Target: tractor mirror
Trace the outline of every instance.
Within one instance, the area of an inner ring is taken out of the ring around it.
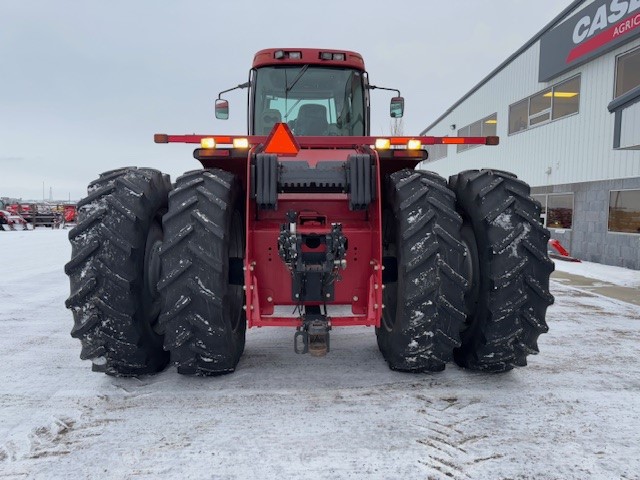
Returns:
[[[399,118],[403,117],[404,107],[404,97],[392,97],[390,104],[390,114],[391,118]]]
[[[221,99],[217,99],[215,103],[215,116],[217,119],[226,120],[229,118],[229,104],[227,100]]]

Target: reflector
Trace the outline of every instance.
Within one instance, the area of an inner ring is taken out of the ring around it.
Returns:
[[[267,139],[264,151],[266,153],[285,155],[297,155],[300,149],[300,147],[286,123],[276,123],[269,136]]]

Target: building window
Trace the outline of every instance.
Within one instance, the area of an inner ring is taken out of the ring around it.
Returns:
[[[553,116],[553,120],[577,113],[579,109],[580,87],[580,77],[575,77],[557,85],[553,89]]]
[[[610,232],[631,233],[640,233],[640,190],[623,190],[619,191],[610,191],[608,229]]]
[[[516,133],[527,129],[536,126],[577,113],[579,109],[580,87],[581,80],[579,75],[548,88],[510,106],[509,111],[509,134]]]
[[[534,126],[551,120],[552,99],[551,95],[552,91],[553,90],[549,89],[531,97],[529,101],[529,126]]]
[[[518,132],[527,129],[528,125],[528,99],[526,99],[510,106],[509,111],[509,132],[510,134]]]
[[[608,106],[609,112],[614,113],[614,136],[613,149],[640,150],[640,129],[638,125],[640,117],[640,47],[616,57],[615,86],[614,99]]]
[[[616,75],[615,98],[619,97],[632,90],[636,87],[640,85],[640,47],[630,52],[617,57],[616,64]]]
[[[573,193],[568,194],[549,194],[547,198],[547,228],[566,229],[572,229],[573,205]]]
[[[482,120],[482,136],[497,136],[497,113],[496,113]]]
[[[475,137],[488,136],[496,136],[497,128],[497,112],[491,115],[464,127],[458,130],[458,136],[464,137],[465,136]],[[478,146],[480,145],[467,145],[463,144],[461,145],[457,145],[457,152],[459,153]]]

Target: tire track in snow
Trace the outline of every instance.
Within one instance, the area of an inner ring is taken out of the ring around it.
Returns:
[[[467,424],[473,425],[487,417],[464,412],[466,408],[478,402],[473,400],[462,403],[455,397],[431,399],[422,394],[415,394],[416,399],[423,405],[417,410],[418,426],[424,431],[425,436],[415,441],[425,447],[425,459],[417,461],[427,473],[427,479],[470,479],[474,477],[469,473],[471,467],[479,463],[501,457],[501,455],[495,455],[485,458],[474,455],[474,444],[485,439],[487,435],[470,434],[465,432]]]
[[[64,456],[70,453],[69,434],[73,431],[76,424],[76,420],[68,416],[60,415],[58,416],[51,416],[46,420],[36,424],[23,438],[18,437],[6,440],[0,447],[0,463],[5,462],[13,462],[26,459],[38,459],[48,457]]]

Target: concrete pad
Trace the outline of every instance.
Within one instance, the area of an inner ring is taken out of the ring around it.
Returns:
[[[629,303],[640,306],[640,288],[623,287],[606,282],[560,271],[554,271],[550,277],[554,280],[578,289]]]

